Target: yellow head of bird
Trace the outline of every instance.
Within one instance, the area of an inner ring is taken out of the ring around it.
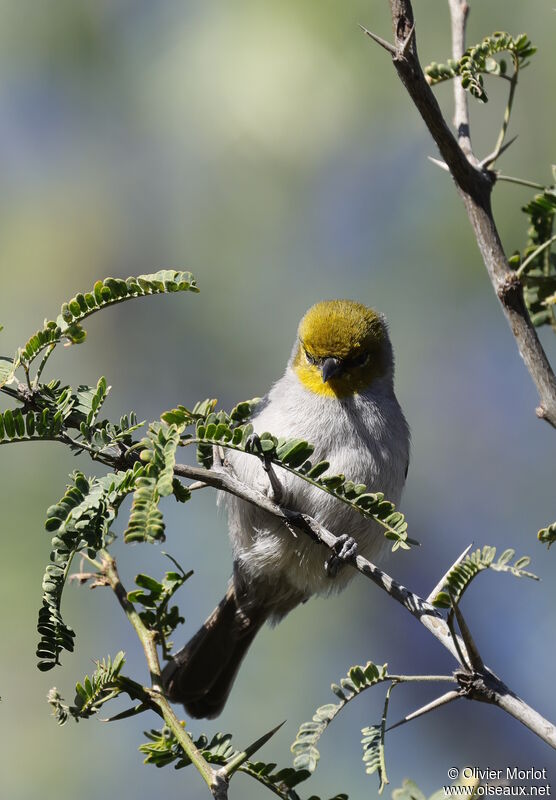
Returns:
[[[391,348],[385,322],[382,316],[372,309],[354,301],[346,300],[321,301],[310,308],[300,322],[292,363],[293,370],[303,385],[312,392],[329,397],[346,397],[363,391],[371,385],[375,379],[382,377],[392,368]]]

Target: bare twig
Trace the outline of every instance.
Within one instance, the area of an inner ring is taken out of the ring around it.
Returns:
[[[504,140],[510,121],[514,98],[518,80],[519,68],[519,62],[516,60],[514,67],[514,73],[511,78],[509,94],[506,107],[504,113],[502,126],[492,155],[486,161],[488,166],[494,165],[497,159],[513,142],[518,137],[514,137],[508,144],[504,145]]]
[[[456,129],[460,147],[472,163],[476,163],[473,153],[470,135],[468,100],[468,94],[461,84],[461,78],[457,75],[454,81],[454,125]],[[465,52],[465,35],[466,23],[469,12],[469,6],[466,0],[449,0],[452,32],[452,56],[454,60],[459,61]]]
[[[418,58],[415,34],[407,46],[408,33],[414,28],[414,16],[410,0],[389,0],[392,18],[396,55],[392,55],[394,65],[401,80],[426,124],[452,175],[464,204],[492,285],[499,299],[521,355],[539,394],[540,404],[535,413],[556,428],[556,378],[529,317],[523,298],[523,289],[519,279],[509,267],[492,214],[490,198],[496,177],[494,173],[474,166],[448,127],[432,91],[425,78]]]

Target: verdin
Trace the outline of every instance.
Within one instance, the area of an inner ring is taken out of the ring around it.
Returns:
[[[286,371],[261,401],[251,421],[256,435],[268,431],[278,437],[301,438],[314,445],[314,462],[328,460],[332,474],[340,473],[366,484],[369,492],[381,491],[387,499],[397,504],[405,481],[409,458],[409,430],[393,388],[394,360],[385,317],[358,302],[344,300],[317,302],[302,318]],[[222,711],[241,662],[258,630],[267,620],[274,624],[313,594],[326,594],[343,589],[355,572],[345,569],[325,569],[326,552],[322,545],[301,534],[296,537],[281,522],[255,506],[228,494],[222,498],[226,506],[234,560],[233,575],[226,595],[195,636],[169,662],[161,676],[170,700],[183,703],[192,718],[215,717]],[[227,460],[240,481],[272,496],[279,485],[280,505],[309,514],[345,542],[343,557],[357,551],[370,560],[376,559],[387,544],[380,527],[325,492],[276,466],[272,482],[260,459],[244,453],[228,450]]]

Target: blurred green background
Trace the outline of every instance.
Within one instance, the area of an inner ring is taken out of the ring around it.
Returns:
[[[174,405],[214,395],[228,408],[238,400],[262,394],[285,367],[298,320],[310,303],[330,297],[354,297],[387,313],[397,358],[397,391],[413,431],[412,463],[402,507],[422,548],[390,557],[386,569],[423,595],[470,541],[531,554],[540,585],[494,574],[479,578],[462,606],[487,663],[546,717],[556,718],[551,667],[555,660],[553,559],[535,539],[537,529],[554,519],[554,433],[534,417],[536,396],[487,279],[461,204],[448,177],[426,159],[436,151],[384,53],[359,32],[358,22],[388,36],[388,8],[385,0],[307,1],[128,0],[1,0],[0,5],[0,287],[1,353],[11,354],[62,302],[106,275],[125,276],[162,268],[192,269],[202,293],[141,300],[91,318],[86,345],[57,352],[48,375],[90,384],[103,374],[114,387],[106,411],[115,418],[132,408],[149,420]],[[196,772],[143,767],[137,746],[155,717],[106,726],[95,720],[58,729],[44,699],[53,682],[67,698],[94,658],[125,648],[135,673],[145,673],[134,635],[108,592],[69,588],[64,613],[78,632],[78,653],[63,655],[64,668],[43,675],[35,669],[36,619],[50,542],[43,528],[46,507],[62,495],[70,469],[91,467],[54,444],[2,448],[0,499],[2,514],[2,602],[0,795],[7,800],[94,798],[101,793],[144,800],[154,795],[203,798],[207,795]],[[402,673],[447,672],[453,661],[411,617],[363,579],[334,600],[313,599],[274,630],[265,629],[256,640],[220,721],[191,724],[192,732],[232,730],[243,746],[282,720],[288,722],[260,757],[286,764],[297,726],[331,697],[328,688],[350,665],[372,659]],[[546,768],[555,777],[554,753],[513,720],[491,707],[461,702],[391,733],[386,751],[392,787],[410,775],[428,793],[444,784],[450,766]],[[520,136],[501,162],[504,172],[548,183],[554,154],[554,4],[548,0],[472,2],[469,43],[496,29],[528,33],[540,51],[521,79],[510,134]],[[166,502],[167,550],[196,573],[180,595],[187,622],[178,639],[186,640],[220,598],[231,566],[225,522],[209,489],[184,508]],[[383,693],[374,689],[339,717],[322,741],[322,762],[304,794],[349,791],[351,798],[376,796],[376,778],[365,776],[359,752],[360,728],[379,719]],[[414,4],[422,63],[449,56],[447,2],[420,0]],[[523,245],[527,223],[520,209],[532,193],[506,183],[497,187],[493,203],[507,252]],[[480,156],[494,147],[507,86],[491,84],[491,103],[473,109],[473,141]],[[117,547],[127,586],[139,569],[160,575],[166,565],[158,547]],[[435,689],[399,688],[390,703],[392,721],[433,697]],[[231,798],[263,798],[263,790],[240,776],[232,785]],[[441,86],[437,94],[450,115],[451,87]],[[555,337],[548,331],[542,338],[556,362]]]

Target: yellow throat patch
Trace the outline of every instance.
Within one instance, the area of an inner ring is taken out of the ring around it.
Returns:
[[[387,351],[384,346],[387,335],[381,317],[373,310],[355,301],[343,300],[322,301],[309,309],[301,321],[298,332],[299,344],[293,363],[293,368],[301,383],[312,392],[329,397],[347,397],[367,389],[374,379],[384,375],[388,366]],[[331,357],[341,363],[341,369],[327,381],[323,380],[322,363]]]

